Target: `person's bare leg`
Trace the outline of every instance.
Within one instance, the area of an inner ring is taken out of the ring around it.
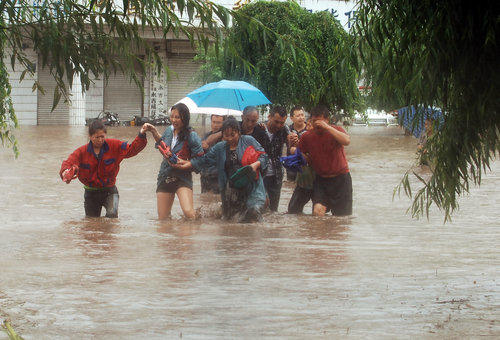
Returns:
[[[171,211],[173,203],[175,198],[175,194],[173,193],[158,192],[157,195],[157,206],[158,216],[159,220],[163,220],[167,219],[171,217]]]
[[[185,216],[186,217],[190,219],[194,219],[196,216],[193,204],[193,193],[192,189],[185,187],[180,187],[176,192],[182,210]]]

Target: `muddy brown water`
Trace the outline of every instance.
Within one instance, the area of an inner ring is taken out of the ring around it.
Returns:
[[[341,339],[427,339],[500,338],[500,236],[499,207],[500,163],[494,162],[479,188],[472,188],[471,193],[460,199],[461,208],[451,223],[443,224],[443,214],[431,208],[430,220],[415,220],[405,213],[411,202],[405,197],[392,199],[393,190],[414,162],[416,139],[404,136],[398,127],[350,127],[351,145],[346,148],[352,175],[354,192],[353,216],[347,218],[300,216],[284,214],[294,185],[285,183],[278,213],[264,216],[264,223],[239,225],[217,220],[218,196],[200,194],[199,177],[195,176],[195,204],[204,218],[193,222],[183,221],[177,200],[173,207],[174,220],[160,223],[156,217],[155,181],[161,158],[153,148],[151,135],[147,148],[136,157],[124,160],[117,182],[120,193],[119,219],[96,218],[87,220],[83,215],[83,190],[80,182],[62,183],[57,175],[61,162],[78,146],[87,143],[86,127],[21,127],[18,132],[21,154],[16,161],[10,149],[0,148],[0,318],[11,320],[17,331],[27,339]],[[108,136],[132,141],[138,127],[109,128]],[[0,340],[7,337],[0,331]]]

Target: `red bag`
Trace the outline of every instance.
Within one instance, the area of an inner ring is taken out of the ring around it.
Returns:
[[[170,150],[169,146],[167,146],[165,142],[163,140],[158,144],[158,148],[164,157],[168,158],[167,153],[171,151]]]
[[[77,178],[78,167],[76,166],[72,166],[71,168],[67,169],[68,171],[63,175],[61,175],[63,181],[67,183],[68,185],[73,179]]]
[[[253,146],[249,146],[245,149],[241,162],[243,167],[251,164],[257,161],[260,155],[266,153],[263,151],[257,151]],[[260,178],[259,177],[259,172],[257,171],[256,175],[256,179]]]

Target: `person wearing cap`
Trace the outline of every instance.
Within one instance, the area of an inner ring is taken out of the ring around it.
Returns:
[[[266,170],[268,158],[262,147],[253,137],[241,134],[239,123],[232,117],[227,117],[222,126],[223,141],[216,144],[203,156],[189,161],[180,159],[173,167],[184,170],[191,169],[198,173],[205,167],[216,166],[218,171],[218,182],[221,193],[223,219],[236,219],[236,220],[243,223],[260,221],[262,217],[262,212],[266,199],[266,193],[263,182],[262,175]],[[252,156],[247,157],[248,153]]]

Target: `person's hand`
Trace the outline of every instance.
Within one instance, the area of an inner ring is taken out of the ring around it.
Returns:
[[[191,169],[191,162],[187,160],[184,160],[180,158],[178,158],[177,161],[177,163],[173,163],[169,162],[170,166],[173,168],[182,170],[186,170]]]
[[[260,167],[260,161],[257,161],[251,164],[250,165],[250,166],[255,173],[257,173]]]
[[[161,141],[160,141],[158,145],[158,149],[161,154],[168,159],[169,158],[173,155],[172,154],[170,147],[169,148],[163,140]]]
[[[69,184],[69,181],[65,179],[69,177],[69,169],[66,169],[66,171],[65,169],[63,173],[62,171],[61,178],[62,180],[68,184]]]
[[[208,144],[204,139],[201,143],[202,148],[205,150],[209,148],[209,145]]]
[[[297,142],[298,144],[299,139],[298,135],[295,133],[289,133],[287,137],[289,146],[291,146],[289,147],[296,146]]]
[[[61,175],[61,179],[68,184],[74,179],[77,178],[78,168],[79,167],[73,166],[72,167],[65,170],[59,175]]]
[[[313,124],[314,128],[322,130],[324,130],[330,127],[330,125],[324,120],[316,120]]]
[[[140,133],[143,134],[147,132],[148,131],[152,131],[153,129],[156,130],[155,126],[149,123],[144,123],[141,128]]]

